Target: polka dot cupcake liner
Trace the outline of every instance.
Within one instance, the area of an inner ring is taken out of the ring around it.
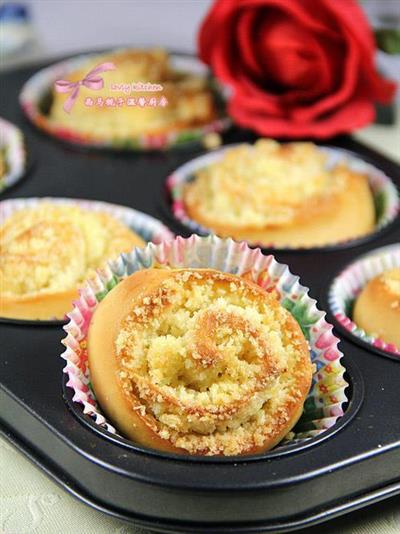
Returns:
[[[340,162],[344,162],[351,170],[367,175],[374,200],[376,215],[376,224],[374,232],[363,237],[331,244],[321,247],[306,247],[309,248],[333,248],[349,245],[363,241],[386,227],[395,220],[400,210],[400,200],[396,187],[390,178],[374,166],[356,157],[351,153],[342,149],[331,147],[320,147],[321,150],[327,154],[327,168],[333,167]],[[237,145],[229,145],[194,159],[177,168],[167,179],[166,184],[169,206],[173,216],[176,220],[191,231],[200,235],[208,235],[214,232],[210,229],[205,227],[190,218],[186,210],[183,198],[185,185],[193,180],[197,171],[211,165],[222,158],[225,152]],[[289,245],[276,247],[270,243],[251,243],[251,245],[269,249],[280,249],[299,250],[302,248]]]
[[[381,355],[386,355],[396,358],[400,363],[400,348],[379,338],[368,334],[353,321],[352,314],[353,307],[355,300],[368,281],[385,271],[396,267],[400,267],[400,244],[396,244],[381,248],[367,254],[351,264],[338,275],[334,280],[330,288],[328,296],[328,302],[330,310],[341,329],[346,333],[355,341],[360,341],[369,345],[376,352]]]
[[[88,366],[86,341],[90,320],[99,302],[125,277],[137,271],[157,266],[176,268],[211,268],[233,274],[250,276],[260,286],[269,291],[276,291],[282,304],[298,322],[309,344],[310,354],[314,367],[312,386],[305,402],[303,415],[293,430],[279,446],[292,442],[304,442],[327,431],[342,417],[348,400],[345,390],[349,385],[344,377],[345,369],[341,362],[342,354],[338,348],[338,339],[332,334],[332,326],[325,320],[325,313],[319,310],[316,302],[308,294],[308,289],[300,284],[299,278],[291,273],[286,265],[277,262],[272,255],[264,255],[260,249],[250,249],[245,242],[238,243],[230,239],[221,239],[215,236],[203,237],[193,235],[187,239],[180,237],[156,245],[151,243],[144,249],[135,248],[130,254],[123,254],[115,261],[111,262],[84,286],[79,300],[69,314],[69,322],[64,328],[67,334],[63,342],[65,350],[61,356],[66,361],[64,372],[67,376],[67,386],[73,390],[72,402],[82,405],[83,413],[91,417],[92,421],[112,434],[118,435],[117,431],[106,419],[102,413],[91,386],[90,373]]]
[[[0,193],[6,189],[12,186],[20,180],[25,175],[27,164],[27,157],[23,135],[20,129],[4,119],[0,118],[0,150],[2,153],[5,165],[5,172],[0,178]]]

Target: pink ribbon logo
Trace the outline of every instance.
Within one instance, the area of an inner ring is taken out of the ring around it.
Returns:
[[[113,63],[102,63],[90,71],[83,79],[76,82],[70,82],[63,80],[59,80],[55,82],[55,90],[60,93],[71,93],[67,100],[65,102],[63,108],[69,114],[79,94],[80,87],[84,86],[92,90],[101,90],[104,86],[104,81],[99,75],[100,73],[117,69]]]

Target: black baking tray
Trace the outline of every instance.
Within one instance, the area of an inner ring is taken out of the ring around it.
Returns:
[[[400,362],[381,357],[347,337],[343,338],[340,345],[347,370],[349,404],[345,415],[324,438],[309,442],[307,447],[290,446],[253,458],[226,459],[174,457],[141,450],[100,430],[71,401],[71,392],[62,377],[61,340],[65,335],[60,326],[11,323],[0,323],[1,348],[0,365],[0,417],[2,432],[37,465],[73,495],[101,511],[160,532],[284,532],[315,524],[400,493],[400,405],[399,400]],[[160,153],[117,153],[77,149],[61,143],[38,131],[25,120],[18,104],[18,95],[22,85],[41,65],[10,71],[1,75],[0,94],[0,115],[20,126],[25,134],[28,148],[35,157],[35,166],[28,178],[3,195],[1,199],[36,196],[62,196],[110,201],[138,209],[164,220],[172,230],[185,232],[174,223],[166,209],[163,184],[165,179],[174,169],[200,152],[200,148]],[[359,256],[375,248],[400,241],[400,224],[398,220],[383,233],[350,247],[309,252],[275,251],[278,261],[287,263],[325,310],[327,292],[333,277],[345,266]],[[400,170],[398,165],[347,137],[339,137],[329,143],[350,150],[374,163],[400,185]],[[243,130],[233,129],[224,135],[224,142],[252,141],[255,136]]]

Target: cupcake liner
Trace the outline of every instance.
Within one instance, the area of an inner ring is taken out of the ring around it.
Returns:
[[[163,150],[177,146],[183,146],[193,142],[201,142],[202,138],[208,133],[224,131],[231,125],[231,121],[222,111],[217,119],[200,127],[196,127],[159,134],[144,133],[140,135],[125,138],[119,137],[111,138],[107,137],[101,138],[97,135],[81,134],[80,132],[53,124],[43,110],[50,104],[51,90],[56,80],[65,78],[68,73],[79,69],[92,59],[98,57],[98,54],[85,54],[56,63],[37,72],[25,83],[19,97],[20,104],[27,117],[34,125],[48,134],[69,143],[96,148],[134,151],[139,150]],[[171,53],[171,61],[176,70],[182,70],[193,73],[207,75],[207,70],[196,58]],[[212,88],[216,95],[216,101],[224,101],[222,90],[218,85],[213,84]]]
[[[4,119],[0,118],[0,150],[5,150],[5,159],[7,168],[6,173],[3,177],[0,177],[0,192],[16,183],[24,176],[26,169],[26,165],[27,159],[23,135],[20,129]]]
[[[276,290],[282,304],[298,321],[309,344],[314,370],[312,385],[304,406],[304,413],[294,429],[282,443],[289,441],[303,441],[319,435],[334,425],[344,412],[344,404],[348,402],[345,389],[348,385],[343,376],[345,370],[341,363],[342,354],[337,347],[338,340],[332,333],[332,326],[325,321],[325,313],[317,309],[316,301],[309,297],[307,288],[301,285],[298,277],[290,273],[286,265],[278,263],[272,255],[263,255],[260,249],[250,249],[246,243],[211,236],[203,238],[193,234],[188,240],[181,237],[158,245],[150,244],[144,249],[134,249],[130,254],[123,254],[104,269],[98,271],[97,275],[83,287],[79,301],[75,302],[73,310],[68,314],[70,321],[64,328],[68,336],[62,341],[67,350],[60,356],[67,361],[63,371],[68,376],[67,385],[74,390],[73,401],[82,405],[84,413],[92,417],[95,422],[113,434],[118,433],[102,415],[90,383],[90,374],[87,363],[86,338],[90,321],[96,306],[120,280],[139,270],[160,266],[175,268],[211,268],[238,275],[250,275],[257,284],[267,290]]]
[[[327,165],[328,169],[343,160],[351,170],[368,175],[369,183],[374,199],[376,214],[376,226],[374,231],[364,237],[367,238],[394,221],[400,210],[400,202],[397,190],[390,178],[374,166],[356,157],[346,150],[332,147],[320,147],[320,149],[328,155]],[[186,211],[183,199],[184,185],[193,180],[195,172],[214,163],[220,159],[226,151],[238,145],[229,145],[191,160],[178,168],[167,178],[166,186],[170,199],[170,206],[173,216],[181,223],[195,233],[202,235],[208,235],[214,232],[210,229],[206,228],[190,218]],[[286,249],[297,250],[305,248],[322,248],[342,246],[363,240],[364,236],[362,237],[316,247],[295,247],[290,245],[275,247],[270,243],[251,243],[252,245],[270,249]]]
[[[147,242],[159,243],[165,240],[172,240],[174,236],[169,229],[156,219],[146,214],[131,208],[105,202],[89,200],[64,198],[46,197],[35,197],[33,198],[11,199],[10,200],[0,201],[0,224],[3,224],[9,216],[16,212],[26,208],[33,208],[43,203],[49,203],[57,205],[68,205],[79,206],[87,210],[109,214],[127,226]],[[63,320],[53,319],[49,321],[37,320],[11,320],[30,324],[33,323],[43,324],[50,323],[60,323],[64,322]],[[9,322],[11,319],[0,319]]]
[[[368,344],[374,349],[379,350],[379,354],[387,353],[389,355],[400,359],[400,348],[391,343],[387,343],[381,339],[371,336],[353,322],[352,317],[352,309],[356,298],[368,281],[385,271],[396,267],[400,267],[400,244],[395,244],[378,249],[362,257],[351,264],[338,275],[334,280],[329,291],[328,298],[328,302],[331,312],[341,327],[346,331],[360,340]]]

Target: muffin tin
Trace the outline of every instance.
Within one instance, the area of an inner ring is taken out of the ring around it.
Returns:
[[[2,408],[0,415],[2,432],[37,465],[72,494],[99,510],[161,532],[236,532],[287,531],[324,521],[400,492],[400,408],[398,400],[399,362],[381,357],[347,337],[343,337],[339,346],[344,355],[349,402],[344,416],[329,430],[303,444],[293,443],[257,457],[229,458],[177,458],[147,451],[98,427],[72,400],[73,392],[65,383],[60,341],[65,335],[60,326],[8,324],[0,324],[2,342],[0,395]],[[2,115],[23,128],[28,146],[36,152],[37,166],[30,178],[15,186],[5,197],[58,196],[101,200],[129,206],[161,219],[174,231],[179,229],[162,207],[161,197],[166,176],[198,154],[173,151],[162,153],[124,154],[78,151],[42,134],[24,121],[16,98],[23,84],[37,69],[23,68],[2,75]],[[297,251],[274,251],[277,260],[290,266],[291,272],[299,275],[302,284],[310,287],[310,295],[318,300],[319,308],[328,309],[327,295],[330,284],[338,272],[367,252],[400,241],[400,223],[398,219],[381,233],[372,235],[367,241],[344,248]],[[352,151],[382,170],[399,186],[400,182],[399,166],[348,138],[337,138],[333,144]],[[252,140],[253,136],[245,131],[233,130],[225,135],[225,143]],[[333,316],[328,310],[327,319],[332,323]]]

